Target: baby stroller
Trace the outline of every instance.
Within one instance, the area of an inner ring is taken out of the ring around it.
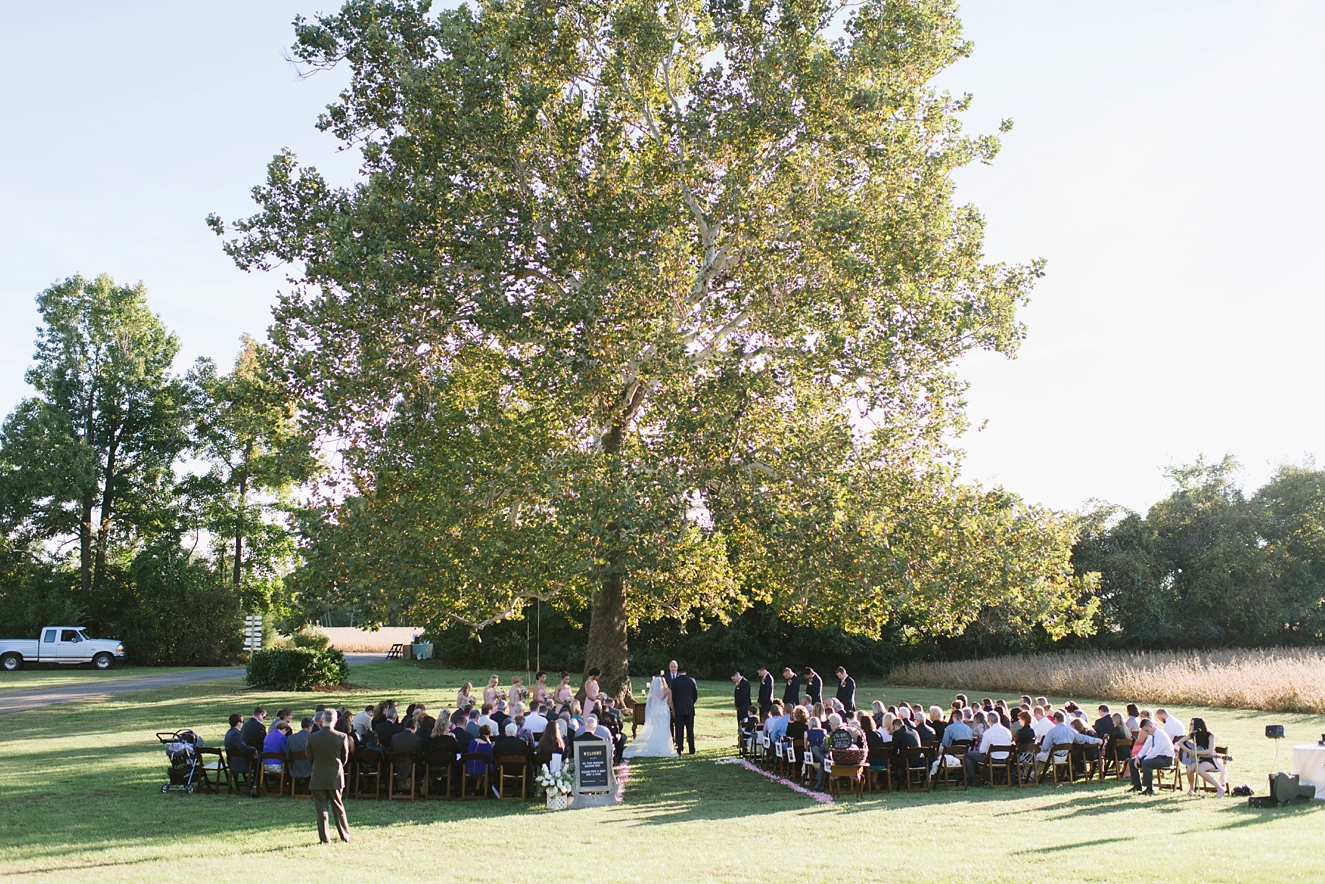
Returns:
[[[170,765],[168,772],[169,780],[160,788],[163,794],[173,789],[194,793],[194,782],[201,776],[201,765],[197,748],[203,745],[203,739],[188,728],[173,732],[158,732],[156,736],[165,749]]]

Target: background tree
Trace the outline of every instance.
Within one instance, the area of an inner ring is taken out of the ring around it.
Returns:
[[[1005,603],[1054,622],[1071,591],[1064,534],[1009,500],[954,488],[946,443],[963,425],[962,387],[952,365],[976,347],[1013,354],[1022,333],[1014,315],[1040,268],[985,263],[980,214],[953,202],[952,170],[995,155],[995,138],[963,136],[957,117],[967,104],[927,85],[941,69],[969,52],[952,2],[777,0],[765,4],[491,1],[430,16],[428,3],[351,0],[338,14],[297,21],[296,57],[315,68],[348,62],[352,83],[318,123],[363,153],[363,181],[339,190],[285,152],[273,160],[254,215],[226,248],[244,269],[288,262],[300,269],[277,311],[271,341],[308,425],[338,446],[346,484],[309,540],[311,578],[378,613],[391,598],[428,619],[481,627],[519,614],[534,597],[590,611],[586,666],[600,666],[609,689],[625,688],[630,624],[657,617],[723,619],[761,600],[793,619],[868,633],[907,613],[921,630],[958,631],[986,605]]]
[[[169,373],[179,342],[148,309],[144,286],[118,286],[104,274],[91,281],[76,275],[42,292],[36,299],[43,326],[38,329],[34,365],[25,376],[37,396],[22,401],[0,429],[0,500],[9,534],[46,540],[76,538],[80,574],[84,604],[104,587],[109,556],[117,544],[126,547],[170,521],[173,485],[172,463],[187,444],[185,413],[187,386]]]
[[[294,410],[283,389],[274,383],[263,362],[263,346],[246,336],[231,373],[221,376],[211,361],[200,360],[192,375],[200,395],[195,414],[195,453],[211,465],[207,473],[190,479],[187,493],[199,502],[199,522],[215,539],[212,550],[218,572],[230,582],[248,610],[269,611],[286,572],[293,566],[295,546],[285,519],[292,486],[311,477],[315,464],[294,423]]]

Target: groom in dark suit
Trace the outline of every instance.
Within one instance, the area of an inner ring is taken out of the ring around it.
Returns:
[[[672,695],[673,718],[678,756],[683,751],[683,737],[688,738],[689,755],[695,753],[694,719],[696,702],[698,697],[697,685],[694,679],[690,678],[683,668],[678,670],[671,687]]]

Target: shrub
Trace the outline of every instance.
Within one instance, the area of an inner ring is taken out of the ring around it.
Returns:
[[[330,640],[327,634],[318,629],[304,628],[293,633],[291,640],[295,647],[316,650],[327,650]]]
[[[284,649],[276,648],[254,652],[250,658],[247,668],[246,681],[250,686],[271,688],[279,690],[305,690],[342,684],[348,679],[349,669],[342,652],[332,649],[319,650],[307,648],[296,648]]]

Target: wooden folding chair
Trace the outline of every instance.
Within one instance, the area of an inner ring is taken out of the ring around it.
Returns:
[[[1130,759],[1134,741],[1129,739],[1110,740],[1102,755],[1102,759],[1099,769],[1099,778],[1102,783],[1106,777],[1111,775],[1120,780],[1125,778],[1127,774],[1127,765]]]
[[[815,759],[811,751],[807,749],[802,760],[802,774],[803,784],[807,787],[812,787],[817,779],[819,771],[821,767],[821,763]]]
[[[1215,746],[1215,755],[1221,763],[1225,772],[1225,784],[1224,797],[1231,795],[1231,788],[1227,784],[1227,771],[1232,758],[1227,747]],[[1197,778],[1198,788],[1205,792],[1209,792],[1213,793],[1217,790],[1198,776]]]
[[[1179,760],[1179,753],[1175,750],[1171,767],[1155,770],[1155,788],[1176,791],[1182,781],[1185,769]]]
[[[800,778],[805,752],[805,739],[797,739],[789,742],[785,748],[786,756],[787,776],[794,781]]]
[[[287,753],[287,768],[291,798],[312,799],[311,791],[308,787],[308,777],[295,777],[295,763],[306,761],[306,753],[298,752]],[[353,778],[353,764],[349,763],[346,768],[347,782],[348,788]],[[304,792],[299,791],[301,778],[303,782]]]
[[[927,792],[932,791],[932,781],[930,775],[930,767],[931,763],[928,753],[922,748],[907,748],[903,756],[905,779],[905,787],[908,792],[917,790]]]
[[[260,754],[259,767],[259,795],[270,796],[270,781],[274,776],[277,786],[276,797],[280,798],[284,795],[287,777],[287,766],[284,753],[276,752],[264,752]],[[265,766],[270,763],[280,763],[281,770],[279,774],[268,771]]]
[[[891,765],[894,753],[890,746],[868,750],[867,759],[866,784],[869,791],[891,791],[892,787]]]
[[[387,758],[387,800],[407,800],[414,801],[416,797],[416,784],[417,778],[415,768],[417,754],[412,751],[390,751]],[[408,770],[408,790],[397,785],[402,770]]]
[[[457,764],[455,756],[448,752],[428,752],[423,756],[424,776],[423,797],[444,799],[452,797],[455,787],[454,783]]]
[[[1038,745],[1034,742],[1019,744],[1016,748],[1015,755],[1016,761],[1015,766],[1016,778],[1019,788],[1024,788],[1027,784],[1034,785],[1039,785],[1039,764],[1036,757],[1038,752]]]
[[[352,755],[355,771],[355,778],[353,795],[356,799],[366,797],[370,797],[375,800],[380,800],[382,791],[382,780],[386,762],[379,752],[357,752]],[[371,793],[367,793],[367,788],[371,784]]]
[[[986,777],[991,787],[997,786],[998,772],[1003,772],[1004,786],[1010,788],[1013,780],[1017,775],[1016,749],[1014,745],[1007,744],[1003,745],[991,745],[983,765]],[[996,755],[1003,755],[998,759]]]
[[[229,787],[228,769],[223,751],[219,748],[199,747],[198,751],[201,775],[201,783],[204,789],[218,795],[223,781]],[[205,761],[209,757],[215,757],[214,761]]]
[[[481,762],[483,766],[481,774],[470,774],[466,764],[462,780],[461,798],[467,800],[485,799],[488,795],[490,779],[489,773],[490,757],[480,753],[464,753],[461,758],[462,762]]]
[[[1051,747],[1048,758],[1045,763],[1051,770],[1053,782],[1056,787],[1060,784],[1060,775],[1070,786],[1073,781],[1072,749],[1075,744],[1070,743],[1066,744],[1057,744]]]
[[[256,764],[255,760],[251,757],[247,759],[248,771],[236,771],[234,763],[234,759],[231,753],[226,752],[227,781],[230,792],[248,793],[256,786],[256,779],[253,771]]]
[[[941,754],[937,757],[938,766],[936,772],[936,784],[942,784],[946,790],[952,790],[956,784],[955,780],[960,780],[960,790],[968,789],[967,771],[966,767],[969,745],[959,745],[955,743],[947,748],[941,748]]]
[[[529,778],[528,773],[528,764],[526,758],[521,756],[499,756],[496,760],[498,800],[514,798],[519,800],[523,800],[528,797]],[[518,783],[518,795],[508,795],[506,787],[508,783]]]

